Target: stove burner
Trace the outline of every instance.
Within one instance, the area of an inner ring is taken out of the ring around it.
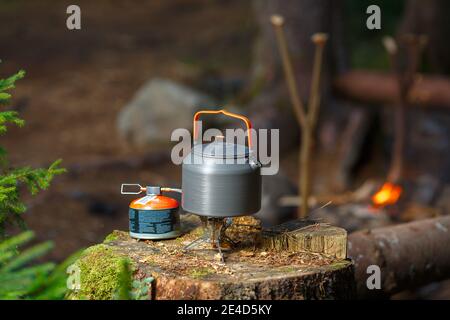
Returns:
[[[225,251],[230,249],[237,244],[225,234],[226,230],[232,223],[232,218],[221,218],[203,217],[199,217],[202,221],[204,231],[203,235],[193,241],[184,247],[183,251],[187,251],[199,246],[203,244],[209,244],[211,249],[217,249],[222,263],[225,263],[223,251]]]

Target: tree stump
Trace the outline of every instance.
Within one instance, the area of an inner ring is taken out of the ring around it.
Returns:
[[[182,217],[184,235],[173,240],[147,241],[131,239],[127,232],[115,231],[101,244],[88,248],[74,265],[80,272],[81,286],[69,294],[70,299],[114,299],[118,284],[121,278],[121,261],[127,260],[132,269],[134,298],[143,299],[350,299],[355,297],[355,289],[353,265],[341,255],[335,256],[304,250],[271,250],[262,244],[261,230],[257,227],[247,224],[236,225],[234,230],[230,230],[229,236],[240,234],[239,242],[236,246],[225,253],[225,264],[220,261],[215,250],[202,248],[184,251],[184,247],[202,234],[199,220],[196,216]]]

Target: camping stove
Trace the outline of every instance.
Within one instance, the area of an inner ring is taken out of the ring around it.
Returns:
[[[162,195],[161,192],[176,192],[181,193],[181,205],[184,211],[199,216],[203,223],[204,234],[185,247],[185,251],[205,244],[210,248],[217,249],[223,262],[223,250],[231,248],[234,243],[225,233],[227,229],[232,223],[234,217],[253,215],[259,211],[261,207],[262,179],[261,174],[261,164],[257,159],[257,155],[252,143],[252,125],[249,118],[223,110],[206,110],[195,113],[193,120],[193,145],[190,153],[183,159],[182,168],[182,188],[178,189],[155,186],[142,187],[137,184],[122,184],[122,194],[137,194],[146,191],[147,195],[132,202],[129,209],[130,225],[130,236],[140,239],[166,239],[176,237],[180,235],[179,203],[173,199]],[[223,141],[223,136],[216,136],[213,142],[204,144],[200,134],[199,121],[200,116],[207,115],[223,115],[243,121],[246,127],[246,147],[244,138],[244,144],[237,144]],[[137,191],[132,192],[123,190],[127,187],[138,187]]]
[[[224,262],[224,257],[223,252],[231,249],[236,243],[226,235],[226,231],[228,227],[233,223],[232,218],[224,218],[204,217],[200,217],[203,225],[203,235],[193,241],[189,244],[184,247],[184,251],[192,250],[192,249],[200,247],[206,249],[213,249],[217,250],[220,256],[221,262]]]

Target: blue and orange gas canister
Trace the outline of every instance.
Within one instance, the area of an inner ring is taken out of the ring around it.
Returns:
[[[181,192],[180,189],[160,187],[161,186],[149,186],[143,187],[138,184],[121,184],[121,194],[139,194],[146,191],[145,196],[132,201],[129,206],[129,230],[131,237],[139,239],[149,239],[154,240],[175,238],[180,235],[180,225],[179,204],[177,200],[160,194],[163,192]],[[131,187],[140,189],[134,191],[128,191]]]

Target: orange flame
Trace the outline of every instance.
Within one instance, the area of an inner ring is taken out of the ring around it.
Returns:
[[[384,183],[380,190],[373,195],[372,198],[373,203],[377,206],[383,206],[395,204],[399,198],[402,192],[402,188],[398,185],[389,182],[385,182],[387,183]]]

